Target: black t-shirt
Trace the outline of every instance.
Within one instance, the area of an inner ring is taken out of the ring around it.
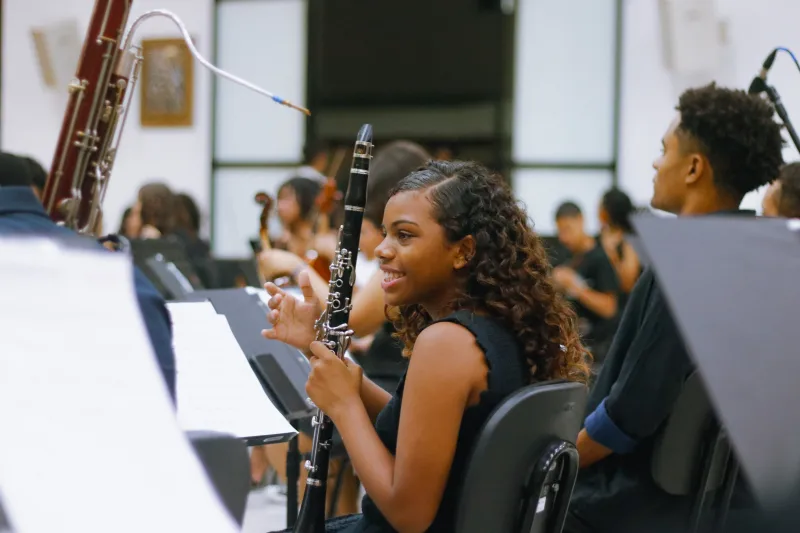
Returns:
[[[620,291],[619,279],[609,259],[601,245],[595,239],[595,247],[581,255],[575,255],[566,264],[582,277],[590,289],[603,293],[612,293],[617,296]],[[608,344],[613,337],[618,323],[617,315],[608,319],[602,317],[586,307],[580,301],[570,299],[578,315],[582,339],[588,347],[597,349]],[[596,354],[602,356],[605,352],[604,348],[601,353]]]

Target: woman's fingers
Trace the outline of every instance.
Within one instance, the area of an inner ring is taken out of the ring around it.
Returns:
[[[269,299],[268,302],[268,307],[273,310],[278,308],[283,300],[283,295],[281,294],[277,294]]]

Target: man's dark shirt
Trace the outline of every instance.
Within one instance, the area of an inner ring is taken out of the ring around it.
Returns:
[[[37,235],[55,239],[75,246],[85,246],[90,242],[92,247],[103,250],[101,245],[77,234],[69,229],[56,225],[49,217],[32,191],[29,187],[0,187],[0,236]],[[134,266],[134,287],[141,312],[160,367],[164,376],[170,395],[175,399],[175,384],[176,378],[175,361],[172,343],[171,321],[163,299],[146,277]]]
[[[687,378],[695,368],[652,270],[648,269],[640,277],[631,293],[603,367],[589,395],[586,411],[585,429],[593,440],[613,450],[610,456],[580,471],[570,504],[570,511],[586,529],[565,527],[564,533],[582,531],[620,533],[675,531],[685,517],[690,504],[687,498],[668,495],[656,486],[650,474],[653,446],[658,430],[670,414]]]
[[[595,247],[580,256],[575,256],[564,265],[573,268],[577,274],[581,276],[587,284],[588,288],[603,293],[611,293],[616,296],[620,291],[619,279],[608,257],[602,247],[595,239]],[[606,318],[602,317],[586,307],[577,300],[571,300],[581,323],[581,331],[584,343],[592,350],[596,362],[601,362],[614,335],[618,322],[617,316]]]

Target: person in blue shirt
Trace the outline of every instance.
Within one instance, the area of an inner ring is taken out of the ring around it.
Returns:
[[[0,153],[0,236],[41,236],[57,240],[69,245],[102,247],[98,242],[80,235],[69,229],[58,225],[51,220],[35,193],[26,162],[21,157],[8,153]],[[172,342],[171,321],[163,298],[138,268],[134,267],[134,286],[138,302],[155,355],[171,397],[175,401],[176,368]]]
[[[656,276],[649,268],[640,277],[631,293],[604,365],[588,397],[585,423],[577,438],[581,469],[572,496],[564,533],[656,533],[680,531],[691,504],[690,498],[667,494],[656,485],[649,471],[654,445],[660,429],[673,410],[687,377],[694,371],[694,365]],[[680,98],[676,116],[662,140],[661,153],[653,165],[656,172],[651,206],[681,216],[705,216],[736,213],[743,216],[754,216],[755,212],[739,210],[744,196],[773,180],[783,162],[781,128],[773,117],[773,109],[768,103],[743,91],[720,88],[712,85],[686,91]],[[746,486],[740,484],[737,494],[743,498],[731,507],[743,510],[751,505]]]

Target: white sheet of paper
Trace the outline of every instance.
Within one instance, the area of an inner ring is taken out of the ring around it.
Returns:
[[[0,486],[5,510],[16,533],[41,533],[59,531],[138,533],[145,531],[204,531],[226,533],[240,530],[222,505],[176,419],[174,410],[154,355],[134,293],[131,260],[122,254],[61,249],[52,242],[35,240],[18,241],[0,240],[0,367]]]
[[[176,382],[179,423],[184,430],[206,430],[217,431],[243,438],[289,434],[293,436],[297,432],[272,403],[263,390],[231,330],[226,316],[217,314],[210,302],[182,302],[168,304],[173,323],[174,350],[176,355],[177,378]]]

